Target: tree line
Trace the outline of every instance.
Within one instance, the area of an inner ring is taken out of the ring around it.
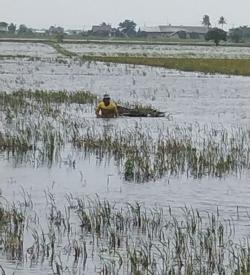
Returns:
[[[115,29],[117,35],[122,35],[133,36],[137,34],[136,28],[137,24],[134,21],[130,20],[125,20],[119,24],[118,28]],[[18,34],[28,34],[35,33],[33,29],[28,27],[24,24],[20,24],[18,28],[16,24],[12,23],[9,24],[5,22],[0,22],[0,26],[6,26],[9,33]],[[59,26],[58,27],[52,26],[51,26],[44,32],[47,34],[56,34],[63,33],[64,35],[65,31],[64,28]],[[87,32],[86,31],[85,34],[91,34],[91,30]],[[104,23],[102,24],[106,25],[108,24]],[[84,32],[83,30],[82,33],[84,33]]]
[[[250,39],[250,27],[246,26],[241,26],[234,28],[230,29],[228,33],[224,31],[224,27],[227,23],[225,17],[223,16],[220,17],[217,22],[220,27],[222,28],[212,27],[209,15],[205,14],[203,17],[201,23],[209,29],[205,37],[206,40],[213,40],[217,46],[220,41],[229,39],[231,41],[236,43],[243,42],[248,39]],[[140,28],[137,28],[137,24],[132,20],[127,19],[121,22],[120,22],[117,28],[111,28],[111,26],[103,22],[100,26],[100,30],[102,26],[109,26],[111,31],[103,32],[94,32],[93,29],[88,31],[82,31],[77,35],[84,36],[96,36],[100,35],[104,36],[108,36],[110,35],[118,37],[142,37],[146,34],[142,32]],[[0,22],[0,26],[5,26],[10,34],[25,35],[33,35],[37,34],[33,29],[28,27],[24,24],[22,24],[17,27],[17,25],[13,23]],[[43,35],[54,36],[59,40],[57,41],[62,41],[66,35],[63,27],[57,26],[51,26],[46,30],[44,31]],[[186,39],[186,34],[181,31],[178,35],[180,39]],[[190,36],[191,39],[196,37]]]
[[[242,26],[241,26],[229,29],[227,36],[229,39],[231,41],[235,43],[240,43],[240,42],[244,43],[245,41],[250,39],[250,27],[249,27],[246,25]],[[202,19],[202,24],[210,29],[211,28],[211,24],[209,15],[204,15]],[[224,17],[222,16],[221,16],[218,21],[218,24],[221,25],[221,29],[223,30],[223,28],[227,23]],[[225,37],[225,33],[224,35],[217,27],[217,33],[221,33],[218,35],[221,37]],[[209,35],[211,35],[211,30],[210,33]]]

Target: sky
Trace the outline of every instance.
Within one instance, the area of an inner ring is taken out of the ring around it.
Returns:
[[[103,22],[109,23],[116,27],[122,20],[129,19],[135,21],[138,26],[153,26],[169,24],[176,25],[201,25],[202,18],[204,14],[209,14],[212,26],[218,26],[218,18],[223,15],[227,22],[227,28],[243,25],[250,25],[250,18],[249,14],[250,8],[250,0],[154,0],[61,0],[0,0],[0,21],[13,22],[18,25],[23,24],[33,28],[47,28],[51,25],[74,29],[89,29],[92,25],[99,24]]]

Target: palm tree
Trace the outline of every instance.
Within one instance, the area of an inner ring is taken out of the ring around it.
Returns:
[[[208,15],[204,15],[202,20],[202,24],[208,28],[211,26],[210,19]]]
[[[223,27],[226,23],[227,24],[224,17],[222,16],[221,16],[218,22],[219,25],[222,25],[222,30],[223,28]]]

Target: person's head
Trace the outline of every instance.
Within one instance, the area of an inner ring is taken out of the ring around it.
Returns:
[[[104,94],[103,99],[103,103],[104,101],[105,105],[109,105],[111,97],[110,99],[110,96],[108,94]]]

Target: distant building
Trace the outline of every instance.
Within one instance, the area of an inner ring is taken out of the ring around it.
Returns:
[[[141,28],[141,32],[145,35],[149,37],[167,37],[178,36],[181,34],[185,34],[187,37],[196,38],[204,37],[207,32],[208,32],[208,28],[203,26],[175,26],[169,25],[165,26],[161,25],[162,26],[150,27],[143,27]]]
[[[102,36],[112,36],[115,32],[116,30],[115,29],[111,27],[111,25],[104,23],[100,24],[102,25],[98,25],[92,26],[92,30],[91,31],[93,35]]]
[[[32,32],[36,34],[45,35],[47,32],[47,30],[45,29],[32,29]]]
[[[74,30],[67,30],[66,29],[65,34],[72,35],[78,35],[83,33],[83,30],[76,29]]]
[[[0,22],[0,32],[8,32],[8,24],[5,22]]]
[[[64,32],[64,28],[60,27],[61,26],[55,27],[56,26],[51,26],[48,31],[48,33],[50,36],[58,34],[63,34]]]

